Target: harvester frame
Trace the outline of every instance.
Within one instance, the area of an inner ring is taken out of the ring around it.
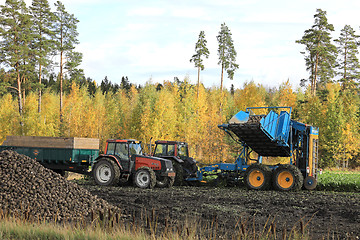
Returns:
[[[242,150],[236,159],[235,163],[218,163],[203,167],[197,173],[197,177],[186,179],[189,181],[202,181],[204,176],[213,175],[218,175],[218,179],[224,179],[228,182],[236,182],[243,178],[245,185],[250,189],[254,189],[263,190],[268,189],[272,186],[277,190],[285,191],[298,190],[303,186],[307,189],[314,189],[317,183],[318,167],[318,128],[290,119],[292,107],[248,107],[245,112],[241,111],[231,118],[228,124],[219,125],[218,127],[226,132],[235,141],[242,145]],[[275,157],[290,157],[289,164],[266,165],[262,163],[262,158],[266,156]],[[255,115],[252,110],[265,109],[270,110],[268,114]],[[257,159],[250,159],[250,153],[254,151],[259,154]],[[279,114],[274,111],[281,110]]]

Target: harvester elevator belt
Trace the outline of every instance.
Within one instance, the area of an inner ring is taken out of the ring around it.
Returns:
[[[287,146],[283,146],[269,137],[266,133],[262,128],[260,122],[264,115],[251,115],[246,123],[235,123],[229,124],[228,128],[242,141],[247,144],[250,148],[260,155],[262,156],[285,157],[290,157],[290,148]]]

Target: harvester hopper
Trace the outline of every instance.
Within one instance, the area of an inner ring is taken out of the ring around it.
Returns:
[[[288,157],[291,155],[289,143],[288,144],[289,136],[290,120],[291,108],[287,108],[288,111],[281,111],[279,114],[272,110],[266,115],[252,115],[250,110],[256,108],[248,108],[245,112],[241,111],[232,118],[230,119],[229,124],[220,125],[220,128],[227,129],[234,133],[241,141],[261,156]]]

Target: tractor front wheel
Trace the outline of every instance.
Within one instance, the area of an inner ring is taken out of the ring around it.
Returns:
[[[156,184],[157,187],[162,188],[169,188],[173,186],[175,179],[175,177],[168,177],[164,176],[166,177],[162,177],[159,179],[157,179]]]
[[[274,170],[273,179],[273,185],[276,190],[285,191],[296,191],[300,190],[303,184],[303,176],[301,172],[297,167],[293,165],[285,164],[286,165],[281,165],[277,168]]]
[[[245,185],[246,185],[248,189],[255,190],[265,190],[269,188],[271,183],[271,169],[267,166],[261,164],[255,163],[257,164],[253,164],[248,167],[245,173]]]
[[[140,167],[136,172],[133,179],[134,183],[137,187],[145,189],[145,188],[149,188],[151,189],[155,187],[156,183],[156,177],[155,173],[151,168],[147,167]]]
[[[118,166],[117,166],[115,162],[109,159],[103,158],[98,161],[95,165],[95,166],[93,170],[93,176],[95,181],[98,185],[107,186],[114,185],[118,184],[120,176],[120,170]]]

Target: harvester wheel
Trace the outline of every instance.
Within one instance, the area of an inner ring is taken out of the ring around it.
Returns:
[[[180,163],[179,163],[174,160],[172,162],[174,168],[175,174],[176,172],[174,184],[175,186],[179,186],[183,185],[184,179],[183,169]]]
[[[285,164],[286,165],[281,165],[277,168],[275,170],[273,176],[273,185],[276,190],[285,191],[295,191],[300,190],[303,184],[303,176],[301,172],[297,167],[293,165]]]
[[[261,190],[265,190],[269,188],[271,183],[271,170],[269,167],[262,164],[256,164],[258,163],[254,164],[253,164],[248,167],[245,173],[245,185],[246,185],[248,189]]]
[[[165,177],[161,177],[161,178],[156,180],[156,186],[160,188],[168,188],[173,186],[175,179],[175,177],[169,177],[163,176]]]
[[[316,188],[317,184],[317,180],[312,176],[307,176],[304,180],[304,185],[305,189],[310,190],[312,190]]]
[[[156,177],[155,173],[151,168],[144,166],[142,167],[140,167],[136,172],[133,179],[134,183],[137,187],[145,189],[145,188],[149,188],[151,189],[155,187],[156,183]]]
[[[110,185],[114,185],[118,184],[120,176],[120,170],[118,166],[117,166],[115,162],[109,159],[103,158],[98,161],[95,165],[93,172],[93,176],[95,181],[98,185],[108,186]]]

